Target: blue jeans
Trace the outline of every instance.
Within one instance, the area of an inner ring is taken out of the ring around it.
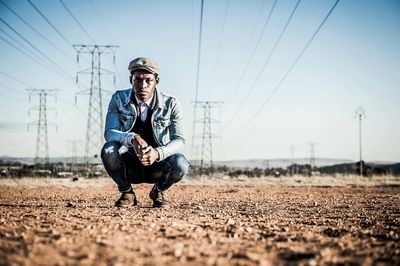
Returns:
[[[126,191],[130,189],[132,184],[147,183],[152,183],[156,184],[160,190],[165,191],[175,183],[179,182],[189,171],[189,164],[186,158],[181,154],[174,154],[159,162],[155,162],[149,166],[144,166],[141,164],[132,147],[130,147],[124,152],[118,152],[122,145],[118,142],[113,141],[105,143],[101,151],[101,157],[105,168],[107,172],[117,184],[120,192]]]

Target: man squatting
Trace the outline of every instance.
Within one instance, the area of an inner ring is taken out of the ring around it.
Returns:
[[[132,88],[116,91],[110,101],[106,118],[104,137],[106,141],[101,151],[101,157],[105,168],[107,172],[115,182],[121,195],[115,203],[116,207],[137,205],[137,199],[131,184],[148,183],[154,184],[149,194],[153,202],[153,207],[163,207],[168,205],[165,192],[175,183],[179,182],[189,172],[189,164],[184,155],[178,153],[183,147],[185,142],[182,125],[182,110],[176,98],[161,93],[157,87],[159,83],[159,66],[156,61],[150,58],[139,57],[130,62],[128,69],[131,75],[130,80]]]

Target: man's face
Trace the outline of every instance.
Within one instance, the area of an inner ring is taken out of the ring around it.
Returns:
[[[132,85],[135,95],[142,101],[146,101],[152,97],[154,93],[156,85],[158,84],[158,79],[156,79],[155,75],[147,72],[138,70],[133,73],[132,80]]]

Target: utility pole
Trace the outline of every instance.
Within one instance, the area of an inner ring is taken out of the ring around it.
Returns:
[[[263,162],[264,170],[264,174],[265,176],[269,175],[269,161],[266,159],[264,159]]]
[[[56,96],[56,92],[59,90],[53,89],[48,90],[44,89],[26,89],[29,93],[29,102],[31,100],[32,95],[39,95],[39,105],[34,107],[30,108],[28,113],[29,117],[31,110],[38,111],[38,120],[34,122],[28,123],[28,132],[31,125],[38,127],[37,128],[37,133],[35,151],[35,160],[34,158],[35,169],[42,168],[47,169],[49,166],[49,157],[48,134],[48,126],[51,125],[56,126],[55,124],[47,121],[47,112],[50,108],[47,107],[47,96]]]
[[[70,140],[68,141],[71,146],[71,152],[70,171],[73,172],[73,173],[78,171],[78,144],[82,142],[82,140],[78,140],[74,139],[76,140]]]
[[[222,102],[212,101],[196,101],[195,106],[203,109],[203,118],[195,122],[203,124],[202,135],[200,136],[202,140],[201,147],[200,173],[200,177],[203,174],[205,166],[208,164],[211,170],[211,174],[213,174],[213,158],[212,139],[218,137],[212,133],[211,122],[219,122],[211,117],[211,108],[221,107]]]
[[[313,142],[309,142],[311,143],[308,143],[310,147],[310,160],[311,170],[312,172],[315,166],[315,151],[317,143]]]
[[[84,156],[84,163],[88,176],[91,176],[93,160],[97,158],[103,143],[103,134],[104,130],[103,123],[103,111],[102,94],[104,91],[101,86],[101,75],[110,74],[114,75],[114,85],[115,83],[115,77],[114,72],[101,68],[101,54],[113,54],[113,63],[115,63],[115,52],[118,46],[114,45],[72,45],[77,52],[77,61],[78,63],[80,54],[87,53],[91,55],[91,67],[87,69],[78,72],[76,82],[78,83],[79,74],[91,74],[90,88],[77,93],[75,96],[75,103],[77,95],[89,95],[89,100],[86,135],[86,140]]]
[[[297,167],[296,165],[295,167],[294,161],[294,157],[295,147],[294,145],[290,145],[289,147],[291,154],[291,169],[290,173],[291,177],[294,173],[294,172],[295,169],[292,168]],[[295,171],[295,173],[296,172],[298,171]]]
[[[201,54],[202,34],[203,17],[204,5],[204,0],[201,0],[200,16],[199,31],[199,37],[198,42],[199,42],[198,46],[197,65],[196,85],[195,92],[195,96],[194,103],[195,101],[193,112],[193,121],[192,134],[191,153],[192,161],[195,157],[195,139],[196,135],[195,133],[197,118],[197,107],[196,103],[198,102],[199,87],[200,73],[200,64]]]
[[[359,162],[360,166],[359,171],[360,176],[362,176],[364,173],[364,163],[362,160],[362,120],[363,116],[364,118],[366,117],[366,113],[363,107],[359,106],[356,110],[355,113],[355,117],[358,118],[359,124]]]

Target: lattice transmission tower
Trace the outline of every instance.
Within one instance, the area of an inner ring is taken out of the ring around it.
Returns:
[[[222,102],[214,101],[195,101],[195,108],[203,108],[203,117],[199,120],[196,121],[196,123],[202,123],[203,125],[202,132],[201,136],[196,136],[201,138],[201,148],[200,171],[200,177],[204,172],[205,167],[209,167],[211,171],[211,174],[213,174],[213,149],[212,142],[213,138],[219,137],[212,133],[212,128],[211,124],[219,121],[212,118],[211,113],[211,109],[214,108],[221,107]]]
[[[310,163],[311,171],[313,171],[316,165],[315,164],[316,151],[316,147],[318,143],[314,142],[309,142],[308,144],[310,148]]]
[[[101,80],[102,75],[112,74],[114,77],[114,85],[115,83],[115,77],[114,72],[108,70],[101,67],[101,56],[104,54],[113,54],[113,62],[115,65],[115,53],[118,46],[114,45],[75,45],[73,46],[77,53],[77,61],[78,63],[80,54],[91,54],[91,67],[80,71],[77,74],[77,84],[78,80],[79,74],[91,74],[90,88],[77,93],[75,99],[77,95],[89,95],[89,100],[85,146],[84,159],[85,168],[90,176],[91,170],[91,165],[96,157],[97,158],[103,143],[103,134],[104,130],[103,123],[103,112],[102,93],[106,91],[102,89]]]
[[[51,109],[51,110],[55,110],[55,109],[47,107],[47,96],[56,96],[56,92],[59,90],[53,89],[48,90],[42,89],[26,89],[29,93],[29,102],[33,94],[39,96],[39,105],[30,108],[28,113],[30,117],[31,111],[38,111],[38,120],[28,124],[28,132],[31,126],[37,126],[37,131],[34,163],[36,169],[41,168],[48,168],[49,164],[49,156],[48,133],[48,126],[56,126],[53,122],[48,122],[47,117],[47,111]]]
[[[289,146],[290,154],[291,152],[290,167],[290,175],[292,176],[293,174],[297,174],[296,168],[297,170],[297,164],[295,162],[294,156],[296,148],[293,144]]]
[[[79,161],[78,160],[78,148],[82,141],[83,140],[72,139],[74,140],[69,140],[68,142],[71,148],[71,153],[70,166],[70,170],[75,173],[76,171],[77,173]]]
[[[362,119],[366,117],[366,113],[363,107],[361,106],[360,106],[356,109],[355,114],[355,118],[357,118],[359,123],[359,166],[359,175],[362,176],[364,175],[364,162],[362,159]]]

